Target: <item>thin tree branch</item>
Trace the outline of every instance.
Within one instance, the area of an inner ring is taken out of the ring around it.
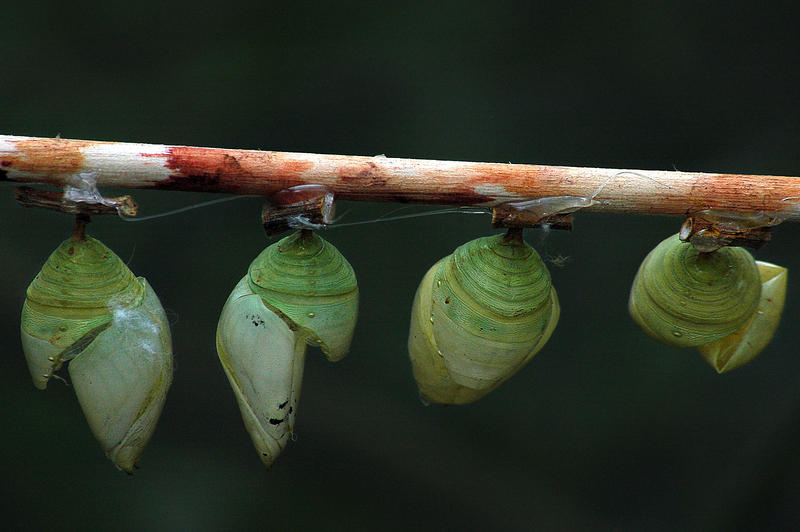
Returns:
[[[304,184],[319,184],[328,187],[338,199],[362,201],[490,206],[551,196],[574,196],[577,203],[590,211],[644,214],[684,215],[706,209],[734,211],[778,213],[780,219],[795,220],[800,218],[800,178],[793,177],[571,167],[538,165],[463,162],[280,152],[7,136],[0,136],[0,180],[67,186],[71,177],[79,175],[94,182],[97,186],[210,192],[270,196],[283,189]]]

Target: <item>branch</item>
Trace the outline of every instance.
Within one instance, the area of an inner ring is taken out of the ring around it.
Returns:
[[[553,196],[572,196],[585,199],[587,211],[641,214],[684,215],[706,209],[730,211],[778,213],[781,219],[794,220],[800,218],[800,178],[794,177],[569,167],[537,165],[463,162],[280,152],[6,136],[0,135],[0,180],[65,186],[71,176],[88,173],[98,186],[228,193],[269,197],[281,190],[303,184],[323,184],[339,199],[360,201],[493,206],[504,203]]]

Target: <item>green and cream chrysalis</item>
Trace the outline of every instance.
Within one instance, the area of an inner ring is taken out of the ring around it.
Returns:
[[[436,263],[425,275],[417,290],[412,309],[408,346],[413,372],[423,398],[429,403],[460,404],[472,402],[492,391],[524,366],[546,343],[556,326],[561,308],[548,271],[538,253],[522,239],[521,231],[512,231],[507,234],[476,239],[457,248],[452,254]]]
[[[644,260],[633,282],[629,300],[629,310],[634,320],[647,334],[665,344],[680,347],[697,347],[705,360],[721,374],[749,362],[766,347],[778,326],[784,303],[787,277],[786,268],[754,260],[750,253],[742,248],[728,247],[705,253],[696,250],[691,244],[680,241],[678,234],[663,240]]]
[[[82,236],[64,242],[53,252],[28,288],[22,312],[21,327],[22,345],[34,385],[43,390],[55,372],[67,361],[73,387],[92,431],[107,455],[121,470],[131,473],[156,426],[172,379],[172,348],[169,327],[164,311],[155,293],[144,278],[136,277],[117,255],[96,239]]]
[[[301,230],[267,247],[251,264],[246,275],[233,290],[222,310],[216,337],[218,355],[238,402],[245,425],[264,464],[269,467],[287,444],[293,430],[302,381],[306,344],[318,345],[331,362],[341,360],[348,352],[356,322],[358,309],[358,290],[355,274],[351,266],[335,247],[311,231]]]

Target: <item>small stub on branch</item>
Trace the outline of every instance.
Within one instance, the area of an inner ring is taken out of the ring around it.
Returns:
[[[781,222],[780,218],[763,213],[738,213],[725,211],[703,210],[692,214],[682,225],[679,235],[681,241],[690,242],[699,252],[712,252],[726,246],[738,246],[759,249],[771,240],[771,227]]]
[[[127,217],[133,217],[137,214],[138,206],[130,195],[111,198],[103,198],[96,200],[89,198],[74,198],[63,192],[38,189],[25,186],[15,188],[15,200],[24,207],[41,208],[76,215],[87,215],[120,214]]]
[[[573,218],[572,214],[556,214],[549,216],[541,217],[538,213],[525,210],[521,210],[508,204],[504,204],[493,208],[492,215],[492,227],[518,228],[535,227],[555,229],[571,231],[573,227]]]
[[[275,236],[292,229],[320,229],[333,222],[335,210],[333,193],[326,186],[310,184],[292,187],[278,192],[271,196],[264,205],[262,211],[262,221],[267,236]]]

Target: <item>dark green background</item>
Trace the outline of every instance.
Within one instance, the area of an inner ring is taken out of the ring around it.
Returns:
[[[410,305],[417,284],[428,267],[463,242],[492,232],[487,216],[444,216],[331,230],[325,235],[351,261],[360,279],[361,315],[350,357],[335,366],[310,350],[295,440],[269,472],[265,471],[253,449],[213,347],[218,311],[253,257],[267,244],[258,221],[260,200],[247,199],[140,224],[97,218],[89,229],[151,282],[171,316],[177,370],[160,424],[133,479],[113,469],[88,430],[72,390],[54,381],[44,393],[31,386],[17,334],[25,288],[49,253],[72,229],[67,216],[18,208],[7,185],[0,189],[2,369],[0,476],[4,529],[210,530],[281,529],[638,530],[792,529],[800,518],[800,404],[797,317],[800,310],[800,229],[786,223],[757,257],[788,266],[792,272],[784,320],[773,343],[752,365],[720,377],[694,352],[660,346],[635,328],[626,311],[629,283],[646,252],[681,225],[678,218],[580,214],[572,234],[530,232],[528,239],[546,257],[569,256],[552,274],[562,305],[562,319],[547,347],[513,379],[474,406],[425,408],[418,399],[405,349]],[[799,175],[797,90],[800,41],[793,3],[773,2],[769,8],[710,2],[487,2],[262,4],[119,2],[4,4],[0,48],[0,133],[22,135],[423,158]],[[134,191],[145,215],[209,199],[213,195]],[[396,205],[340,203],[347,222],[380,216]]]

